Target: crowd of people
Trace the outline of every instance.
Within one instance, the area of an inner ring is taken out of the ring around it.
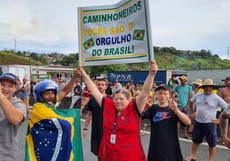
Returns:
[[[183,157],[188,161],[195,161],[197,158],[197,151],[199,146],[205,137],[209,147],[209,156],[208,161],[214,161],[216,150],[216,145],[219,137],[221,137],[221,142],[230,149],[230,76],[223,79],[225,86],[221,88],[214,83],[212,79],[208,79],[204,80],[200,79],[194,80],[189,86],[187,76],[183,75],[176,79],[172,78],[167,84],[155,85],[154,78],[158,68],[155,61],[149,62],[149,73],[143,85],[134,84],[131,79],[126,85],[121,85],[117,79],[112,85],[105,79],[92,80],[82,67],[77,68],[72,78],[68,81],[62,81],[59,79],[49,80],[45,80],[35,83],[30,83],[25,76],[21,82],[13,73],[6,73],[0,76],[0,126],[2,130],[0,132],[0,157],[2,161],[10,161],[16,160],[17,144],[17,132],[22,122],[30,118],[28,110],[30,103],[29,99],[32,93],[36,102],[31,113],[33,116],[33,110],[44,116],[44,111],[38,109],[38,104],[44,106],[44,110],[53,109],[68,95],[72,97],[72,101],[69,109],[72,109],[77,101],[82,100],[78,107],[81,112],[85,110],[85,122],[81,133],[84,138],[87,134],[90,123],[92,121],[91,140],[91,152],[96,155],[99,161],[113,161],[117,160],[126,161],[183,161]],[[145,118],[150,121],[150,139],[147,157],[144,153],[140,138],[141,125]],[[183,137],[192,140],[191,154],[188,156],[183,156],[180,148],[179,139],[179,131],[183,127]],[[65,161],[73,156],[69,155],[64,157]],[[217,129],[220,128],[221,135],[218,136]],[[220,108],[220,115],[216,115]],[[68,126],[66,128],[70,130]]]

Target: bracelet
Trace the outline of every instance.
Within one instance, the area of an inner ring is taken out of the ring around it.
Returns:
[[[87,131],[89,129],[87,128],[83,128],[83,130]]]

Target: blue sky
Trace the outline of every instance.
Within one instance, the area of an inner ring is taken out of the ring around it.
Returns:
[[[16,37],[16,49],[23,51],[31,51],[43,53],[57,52],[66,53],[74,53],[78,52],[78,35],[77,12],[77,7],[101,5],[108,5],[117,3],[120,0],[16,0],[0,0],[0,50],[9,49],[14,49],[14,41]],[[196,50],[200,51],[202,49],[209,50],[214,54],[218,54],[221,58],[226,58],[228,49],[230,50],[230,0],[160,0],[149,0],[151,21],[152,35],[153,45],[163,47],[174,47],[181,50]]]

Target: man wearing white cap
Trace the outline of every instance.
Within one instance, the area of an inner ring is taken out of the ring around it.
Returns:
[[[0,77],[0,130],[0,160],[3,161],[13,161],[17,160],[17,155],[16,157],[18,147],[17,144],[17,138],[16,138],[18,130],[22,121],[26,118],[26,107],[24,103],[19,99],[15,97],[13,97],[14,93],[16,90],[17,79],[15,75],[10,73],[5,73],[7,74],[2,74]]]
[[[215,156],[216,149],[217,133],[216,128],[217,120],[216,118],[217,108],[220,107],[223,109],[227,109],[228,104],[220,97],[217,95],[212,93],[212,91],[216,86],[214,84],[212,79],[207,79],[202,83],[204,84],[200,86],[204,91],[203,93],[199,93],[193,96],[190,102],[191,113],[192,112],[194,111],[194,105],[196,105],[196,110],[195,121],[193,130],[192,135],[192,142],[193,140],[192,148],[192,152],[190,156],[188,157],[187,161],[195,161],[196,159],[196,153],[200,144],[203,142],[203,138],[205,137],[209,146],[209,156],[208,161],[213,161]]]

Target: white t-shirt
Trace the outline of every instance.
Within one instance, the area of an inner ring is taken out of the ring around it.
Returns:
[[[202,123],[208,123],[212,122],[212,120],[216,119],[216,114],[218,107],[219,107],[225,110],[226,108],[227,110],[228,105],[222,98],[215,94],[207,95],[206,95],[203,93],[198,93],[193,96],[191,100],[196,106],[196,121]]]
[[[225,112],[230,115],[230,104],[229,104],[227,109],[225,109]]]

